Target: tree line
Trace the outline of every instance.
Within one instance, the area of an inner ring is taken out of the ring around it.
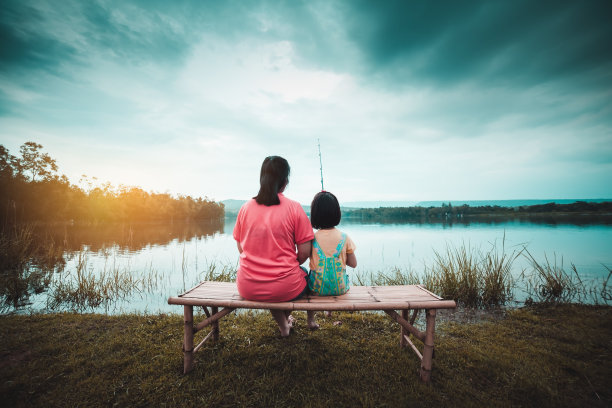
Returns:
[[[472,207],[468,205],[454,206],[450,203],[437,207],[423,207],[419,206],[407,207],[387,207],[346,210],[343,215],[348,218],[356,218],[371,221],[383,220],[396,221],[419,221],[442,220],[454,220],[466,217],[491,216],[498,216],[509,217],[535,215],[570,215],[575,214],[612,215],[612,202],[603,202],[599,203],[579,201],[569,204],[563,204],[551,203],[517,207],[483,206]]]
[[[95,223],[100,222],[133,221],[138,222],[207,219],[216,219],[224,217],[224,205],[207,198],[180,195],[176,197],[166,193],[148,192],[138,187],[120,185],[116,187],[108,183],[94,185],[95,178],[83,178],[90,185],[85,189],[71,183],[65,175],[59,175],[56,160],[42,151],[43,146],[34,142],[26,142],[21,147],[17,156],[12,155],[4,146],[0,144],[0,208],[3,224],[17,222],[63,222],[67,221]]]

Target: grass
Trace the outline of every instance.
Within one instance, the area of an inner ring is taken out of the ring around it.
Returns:
[[[435,258],[432,267],[426,267],[422,281],[427,288],[445,298],[454,300],[468,307],[485,307],[502,305],[513,299],[513,290],[515,282],[512,277],[512,264],[523,252],[514,250],[508,253],[505,248],[505,236],[500,250],[494,242],[488,252],[472,248],[466,244],[456,247],[447,245],[445,253],[434,252]]]
[[[399,327],[386,316],[372,313],[334,313],[333,317],[317,316],[322,329],[312,332],[306,328],[305,313],[297,312],[298,326],[288,339],[281,339],[270,313],[247,312],[229,315],[221,321],[221,341],[207,344],[196,354],[197,363],[193,373],[182,375],[182,315],[128,315],[114,316],[74,314],[20,315],[0,316],[0,395],[4,406],[18,407],[91,406],[166,406],[170,407],[215,406],[317,407],[322,406],[450,406],[603,407],[612,405],[612,347],[612,307],[600,306],[542,304],[508,312],[502,319],[473,324],[442,322],[437,325],[435,358],[431,384],[423,384],[417,379],[418,361],[411,350],[398,347]],[[332,325],[335,320],[341,320],[343,325]]]

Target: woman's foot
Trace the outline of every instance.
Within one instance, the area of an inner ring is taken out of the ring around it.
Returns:
[[[292,322],[296,320],[291,316],[286,316],[285,311],[279,310],[270,310],[270,311],[278,325],[281,337],[289,337],[292,326],[292,323],[289,322],[289,318],[293,319]]]

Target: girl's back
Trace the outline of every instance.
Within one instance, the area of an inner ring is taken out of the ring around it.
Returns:
[[[327,228],[316,231],[310,260],[309,289],[312,293],[324,296],[341,295],[347,292],[350,288],[350,283],[349,278],[346,272],[347,257],[351,265],[350,258],[354,258],[355,245],[349,236],[335,228]]]

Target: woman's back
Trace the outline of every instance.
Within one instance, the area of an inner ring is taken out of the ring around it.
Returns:
[[[304,211],[299,203],[278,194],[280,204],[268,206],[257,204],[254,199],[244,204],[238,215],[233,235],[235,240],[239,242],[242,249],[240,257],[240,271],[237,277],[237,285],[241,296],[247,299],[275,302],[291,300],[300,294],[305,286],[304,274],[299,267],[296,255],[296,245],[310,241],[313,237],[311,225]]]

